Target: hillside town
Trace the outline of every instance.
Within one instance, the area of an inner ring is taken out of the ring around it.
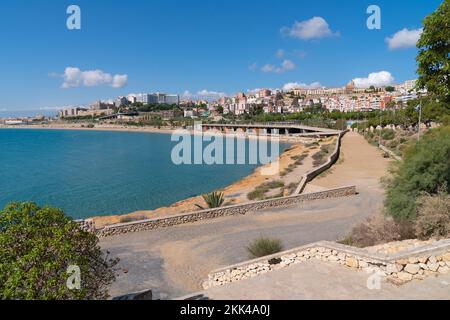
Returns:
[[[58,111],[57,117],[48,117],[40,116],[25,118],[10,118],[0,119],[0,124],[7,125],[18,125],[49,120],[63,120],[93,118],[101,120],[105,119],[134,120],[148,120],[157,116],[165,120],[176,118],[194,118],[206,117],[215,118],[225,116],[242,116],[248,114],[285,114],[302,113],[307,107],[320,106],[326,111],[353,112],[367,112],[400,108],[410,101],[427,94],[425,90],[417,91],[415,88],[416,80],[410,80],[403,83],[390,86],[381,87],[357,88],[352,80],[345,87],[331,88],[320,87],[312,88],[298,87],[287,90],[273,89],[258,89],[245,92],[240,92],[233,96],[222,95],[208,98],[200,97],[188,97],[175,94],[157,93],[150,93],[132,94],[107,100],[98,100],[87,106],[72,106],[63,108]],[[148,111],[144,106],[152,106]],[[179,113],[174,113],[176,108]]]

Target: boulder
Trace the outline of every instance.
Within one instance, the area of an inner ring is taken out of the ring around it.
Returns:
[[[347,257],[346,260],[346,265],[349,267],[354,268],[358,268],[359,264],[358,260],[356,258],[352,257]]]
[[[439,264],[435,263],[428,263],[427,266],[430,271],[436,272],[439,268]]]
[[[403,281],[411,281],[413,279],[413,275],[409,273],[405,272],[401,272],[397,274],[398,279],[402,280]]]
[[[414,275],[418,273],[420,269],[420,266],[417,264],[409,264],[404,268],[404,272],[405,271],[409,273]]]

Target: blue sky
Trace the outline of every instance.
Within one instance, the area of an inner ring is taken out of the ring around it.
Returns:
[[[0,64],[0,110],[32,109],[89,103],[97,99],[104,99],[132,93],[160,91],[181,94],[187,90],[194,95],[201,91],[232,93],[261,87],[281,88],[288,83],[310,84],[317,82],[324,86],[341,86],[355,78],[364,78],[373,72],[388,71],[397,82],[416,78],[416,48],[390,49],[385,39],[406,28],[410,31],[420,29],[423,18],[438,7],[442,0],[370,0],[318,0],[314,1],[296,0],[223,1],[212,0],[178,1],[110,0],[38,0],[1,0],[0,40],[2,44]],[[66,27],[66,9],[71,3],[81,7],[82,29],[69,31]],[[367,7],[374,3],[382,9],[381,30],[370,30],[366,27]],[[69,83],[68,88],[63,88],[65,71],[67,67],[77,68],[76,78],[82,82]],[[303,33],[313,17],[319,18],[319,34]],[[102,70],[91,86],[82,85],[87,71]],[[127,75],[116,86],[112,79],[116,75]]]

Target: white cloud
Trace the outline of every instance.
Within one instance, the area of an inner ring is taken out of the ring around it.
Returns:
[[[262,67],[261,71],[267,73],[283,73],[295,69],[296,65],[290,60],[284,60],[281,64],[280,66],[270,65],[272,64],[267,64]]]
[[[381,72],[372,73],[367,76],[369,77],[363,78],[356,78],[352,80],[357,88],[368,88],[371,86],[377,87],[381,87],[389,85],[393,83],[394,79],[394,78],[390,72],[385,71],[381,71]]]
[[[411,48],[415,47],[424,29],[415,29],[409,30],[405,28],[396,33],[392,36],[385,39],[385,40],[388,45],[390,50],[402,49]]]
[[[197,93],[198,96],[200,97],[211,98],[215,98],[224,97],[226,94],[223,92],[209,91],[205,89],[198,92]]]
[[[182,95],[183,98],[188,99],[192,98],[193,95],[192,94],[189,90],[185,90]]]
[[[326,37],[337,36],[340,34],[334,32],[330,29],[329,25],[324,18],[320,17],[313,17],[311,19],[299,22],[297,20],[292,27],[285,27],[281,29],[282,33],[291,37],[306,40],[318,39]]]
[[[305,89],[313,89],[320,88],[323,86],[318,82],[314,82],[310,84],[301,83],[297,82],[289,82],[291,83],[287,83],[282,87],[283,91],[290,91],[294,89],[300,89],[298,88]]]
[[[278,49],[280,50],[277,50],[276,54],[275,54],[277,58],[278,58],[282,59],[285,55],[285,51],[282,49]]]
[[[96,70],[82,71],[78,68],[74,67],[67,67],[63,75],[62,76],[64,80],[62,87],[66,89],[70,88],[81,87],[79,86],[91,87],[103,85],[108,85],[114,88],[121,88],[127,85],[128,79],[127,75],[113,75],[104,72],[100,70]]]
[[[115,75],[113,78],[113,80],[111,86],[114,88],[121,88],[127,85],[128,81],[128,76],[126,75]]]

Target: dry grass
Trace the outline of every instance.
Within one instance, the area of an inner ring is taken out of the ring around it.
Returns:
[[[415,229],[417,237],[421,239],[441,238],[450,236],[450,195],[445,191],[441,191],[436,195],[425,194],[418,198],[417,205],[417,217]]]
[[[400,241],[414,238],[414,227],[412,223],[407,221],[397,222],[391,218],[380,215],[369,218],[364,222],[356,226],[347,237],[339,242],[343,244],[364,248],[395,241]]]

